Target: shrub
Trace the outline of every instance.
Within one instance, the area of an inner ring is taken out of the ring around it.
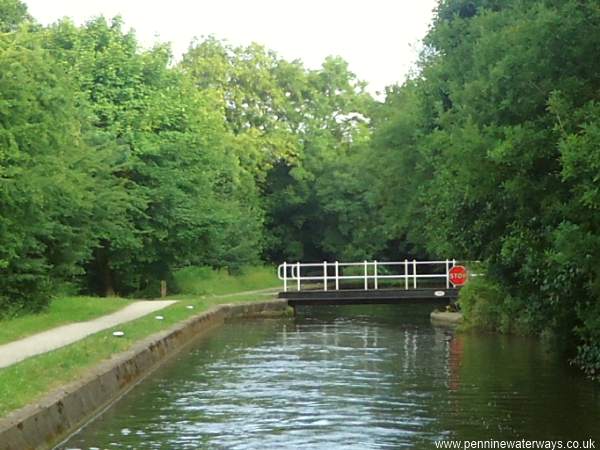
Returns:
[[[578,315],[582,323],[575,328],[575,334],[582,341],[577,347],[575,358],[571,362],[578,366],[589,376],[596,379],[600,378],[600,303],[596,302],[578,308]]]
[[[464,314],[466,327],[474,327],[491,330],[509,331],[513,321],[505,309],[505,305],[510,303],[510,297],[500,285],[488,278],[474,278],[461,289],[458,302],[460,307]]]

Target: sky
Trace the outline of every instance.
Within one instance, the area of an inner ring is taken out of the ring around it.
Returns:
[[[78,25],[99,14],[110,17],[121,14],[127,27],[135,30],[141,45],[150,48],[155,41],[170,42],[176,58],[186,51],[194,37],[200,38],[212,34],[235,45],[246,45],[252,42],[258,42],[273,50],[286,59],[301,59],[308,68],[317,69],[327,55],[338,55],[348,61],[350,70],[369,85],[368,90],[373,94],[394,83],[402,83],[414,66],[420,50],[420,42],[429,28],[437,0],[186,0],[24,0],[32,16],[43,24],[49,24],[63,17],[71,17]]]

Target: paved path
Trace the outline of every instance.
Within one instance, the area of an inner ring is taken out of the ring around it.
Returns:
[[[133,320],[169,306],[176,301],[137,301],[116,312],[89,321],[79,322],[57,327],[4,345],[0,345],[0,368],[6,367],[30,357],[62,347],[82,339],[90,335],[111,327]]]

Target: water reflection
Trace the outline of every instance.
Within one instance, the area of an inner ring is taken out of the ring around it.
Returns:
[[[230,323],[159,371],[60,448],[161,449],[229,448],[238,449],[275,448],[432,448],[432,441],[443,438],[470,439],[519,439],[523,438],[566,439],[598,438],[600,427],[600,396],[597,386],[584,380],[555,358],[544,354],[535,340],[490,336],[456,335],[450,330],[432,327],[428,318],[429,306],[369,307],[306,309],[295,320]]]

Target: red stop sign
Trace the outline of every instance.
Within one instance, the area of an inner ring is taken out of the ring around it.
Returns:
[[[465,284],[468,279],[468,273],[465,267],[460,265],[458,265],[453,267],[448,271],[448,275],[451,283],[455,286],[461,286]]]

